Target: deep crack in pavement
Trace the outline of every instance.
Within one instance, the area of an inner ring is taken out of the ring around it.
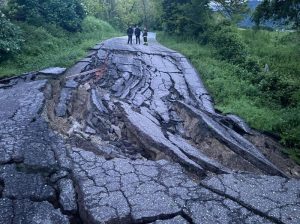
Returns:
[[[300,223],[300,193],[299,166],[288,159],[282,157],[279,151],[280,146],[270,138],[252,129],[240,118],[234,115],[223,115],[216,112],[211,98],[195,69],[184,56],[163,46],[152,40],[149,46],[137,45],[125,45],[125,38],[114,38],[94,46],[86,57],[69,69],[51,68],[0,81],[0,223],[75,223],[153,223],[158,224],[183,223]]]

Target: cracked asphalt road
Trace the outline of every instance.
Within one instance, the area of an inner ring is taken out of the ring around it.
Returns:
[[[240,118],[234,115],[223,115],[216,112],[212,100],[199,75],[184,56],[163,46],[152,40],[148,46],[138,45],[127,45],[125,38],[113,38],[93,47],[87,57],[81,60],[69,69],[51,68],[0,81],[0,223],[73,223],[154,223],[158,224],[181,223],[300,223],[300,193],[299,166],[280,155],[276,142],[252,129]],[[94,69],[99,69],[94,73],[77,74]]]

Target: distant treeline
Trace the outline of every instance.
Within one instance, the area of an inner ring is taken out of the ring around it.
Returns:
[[[58,0],[0,0],[0,60],[3,60],[13,53],[20,51],[23,39],[19,28],[16,24],[17,21],[22,21],[34,26],[46,26],[50,25],[58,26],[70,32],[77,32],[81,30],[81,26],[83,19],[87,16],[93,16],[108,22],[118,29],[123,30],[129,25],[133,25],[137,24],[152,29],[163,30],[169,33],[192,36],[206,40],[205,32],[215,28],[214,27],[219,21],[228,20],[235,24],[242,19],[249,10],[247,0],[217,0],[213,1],[207,0],[96,0],[66,0],[62,1]],[[264,0],[257,8],[253,15],[253,19],[258,26],[263,21],[268,19],[279,20],[284,19],[285,22],[292,23],[294,27],[299,28],[299,14],[300,0],[283,1],[271,0]]]

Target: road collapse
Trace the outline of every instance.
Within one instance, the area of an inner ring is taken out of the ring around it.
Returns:
[[[151,40],[149,46],[125,45],[125,38],[113,38],[93,47],[88,56],[65,71],[57,68],[31,73],[0,81],[0,103],[1,107],[0,118],[1,125],[0,132],[0,223],[42,223],[45,219],[50,223],[214,223],[298,223],[300,219],[299,182],[299,166],[280,154],[280,147],[274,140],[250,128],[242,119],[235,115],[223,115],[215,111],[212,99],[194,68],[184,56]]]

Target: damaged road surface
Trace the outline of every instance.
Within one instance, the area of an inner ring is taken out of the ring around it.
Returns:
[[[224,115],[216,112],[211,98],[204,86],[199,75],[184,56],[162,46],[153,40],[149,46],[137,45],[126,45],[125,38],[113,38],[93,47],[87,57],[81,60],[69,69],[51,68],[0,81],[0,223],[54,223],[89,224],[100,223],[119,224],[134,223],[177,224],[194,223],[300,223],[300,195],[299,166],[280,154],[280,146],[271,138],[251,129],[242,119],[234,115]]]

